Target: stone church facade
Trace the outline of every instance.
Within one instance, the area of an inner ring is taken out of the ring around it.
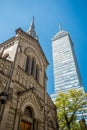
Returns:
[[[47,80],[46,71],[48,64],[48,62],[40,46],[37,35],[36,34],[34,24],[34,19],[33,19],[29,29],[26,33],[21,29],[20,28],[16,30],[16,35],[8,40],[1,44],[0,45],[0,130],[58,130],[56,108],[47,92],[46,91],[46,84]],[[3,96],[2,92],[3,93],[5,94]]]

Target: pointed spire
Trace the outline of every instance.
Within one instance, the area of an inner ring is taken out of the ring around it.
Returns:
[[[62,24],[60,22],[59,27],[59,31],[62,31]]]
[[[27,32],[28,34],[36,39],[38,39],[38,36],[36,34],[34,22],[34,17],[33,15],[32,21],[29,28]]]

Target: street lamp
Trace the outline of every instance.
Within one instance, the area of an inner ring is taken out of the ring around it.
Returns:
[[[0,95],[0,102],[1,104],[5,104],[9,95],[8,94],[7,92],[1,92]]]

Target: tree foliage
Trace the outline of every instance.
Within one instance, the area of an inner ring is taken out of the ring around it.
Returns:
[[[66,93],[60,93],[57,98],[56,101],[56,103],[55,103],[57,107],[58,115],[58,119],[60,130],[80,130],[80,126],[78,122],[76,120],[76,112],[82,111],[82,107],[85,105],[86,105],[85,97],[82,91],[80,90],[73,89],[75,90],[70,90]]]

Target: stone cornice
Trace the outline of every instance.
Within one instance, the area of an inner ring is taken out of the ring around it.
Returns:
[[[7,45],[15,40],[15,36],[7,40],[0,44],[0,47],[6,46]]]

